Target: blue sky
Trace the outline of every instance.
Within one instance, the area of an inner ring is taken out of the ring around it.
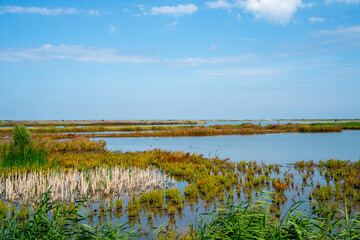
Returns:
[[[360,118],[360,0],[235,0],[183,1],[172,0],[156,1],[97,1],[93,0],[73,1],[8,1],[0,0],[0,120],[13,119],[231,119],[258,118]]]

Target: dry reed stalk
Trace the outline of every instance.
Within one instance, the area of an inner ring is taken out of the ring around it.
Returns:
[[[114,167],[101,167],[89,170],[82,170],[72,169],[65,171],[59,171],[37,172],[20,174],[16,172],[10,175],[0,177],[0,192],[4,195],[6,200],[11,201],[19,201],[26,202],[33,201],[40,194],[45,192],[52,186],[51,200],[70,201],[84,197],[90,197],[95,200],[114,197],[123,195],[138,194],[142,192],[158,189],[166,189],[176,184],[174,179],[161,173],[157,170],[151,169],[132,168],[124,169],[116,166]]]

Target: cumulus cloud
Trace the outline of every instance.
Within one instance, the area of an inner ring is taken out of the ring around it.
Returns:
[[[49,60],[66,59],[83,62],[94,62],[117,63],[144,63],[159,62],[155,58],[139,56],[125,56],[118,53],[120,52],[116,49],[107,48],[103,49],[88,47],[84,47],[80,45],[56,45],[46,44],[40,47],[26,48],[0,48],[0,61],[36,61]]]
[[[150,10],[150,14],[153,15],[171,15],[175,16],[184,15],[190,15],[197,11],[198,7],[196,5],[192,4],[188,4],[184,5],[180,4],[176,6],[168,6],[156,7],[152,7]]]
[[[265,19],[269,21],[274,23],[278,23],[284,25],[290,22],[291,19],[297,10],[299,8],[303,8],[302,0],[248,0],[244,1],[239,1],[239,5],[244,8],[245,11],[250,12],[258,19]]]
[[[300,8],[310,7],[314,4],[303,4],[301,0],[237,0],[231,3],[226,0],[219,0],[211,2],[206,2],[206,5],[211,8],[219,8],[224,9],[237,8],[241,9],[245,12],[249,12],[253,14],[257,19],[264,19],[269,21],[273,23],[285,25],[285,24],[289,23],[292,18],[296,12]]]
[[[309,20],[309,22],[314,23],[319,23],[327,21],[323,18],[315,17],[310,17]]]

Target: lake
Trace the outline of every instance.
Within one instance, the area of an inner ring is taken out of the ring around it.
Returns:
[[[142,151],[157,148],[175,151],[194,152],[204,154],[205,157],[219,156],[221,158],[230,158],[231,161],[236,162],[243,160],[249,161],[253,160],[260,161],[267,163],[291,164],[301,160],[312,160],[317,161],[331,159],[339,159],[355,161],[360,160],[360,131],[346,130],[342,132],[322,133],[291,133],[271,134],[249,135],[216,136],[194,137],[148,137],[126,138],[96,138],[93,140],[105,140],[108,150],[135,151]]]

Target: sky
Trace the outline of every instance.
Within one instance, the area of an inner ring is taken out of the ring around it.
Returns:
[[[198,1],[174,0],[140,1],[90,0],[12,1],[0,0],[0,120],[143,119],[219,119],[322,118],[360,118],[360,0],[218,0]]]

